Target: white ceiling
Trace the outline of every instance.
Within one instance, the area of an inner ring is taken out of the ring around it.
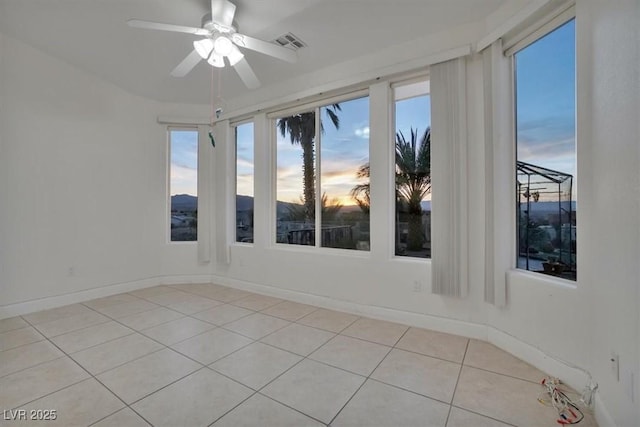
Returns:
[[[132,18],[199,27],[202,15],[210,8],[208,0],[0,0],[0,31],[100,77],[132,93],[159,101],[204,104],[209,103],[209,89],[212,79],[212,68],[203,61],[185,78],[173,78],[168,74],[192,49],[194,35],[134,29],[127,26],[126,21]],[[483,20],[507,0],[234,0],[237,6],[236,19],[240,32],[269,41],[287,32],[293,32],[309,46],[300,50],[298,63],[290,64],[250,51],[245,51],[246,57],[264,86],[281,82],[290,78],[460,25]],[[221,71],[220,81],[214,74],[213,83],[222,87],[226,98],[245,94],[247,90],[232,69],[228,67]]]

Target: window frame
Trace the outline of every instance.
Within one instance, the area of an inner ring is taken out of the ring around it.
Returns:
[[[234,177],[233,191],[234,203],[233,216],[232,223],[234,228],[233,231],[233,240],[231,243],[234,245],[247,246],[252,247],[255,243],[255,195],[256,191],[255,176],[256,135],[256,131],[254,118],[250,117],[239,121],[235,121],[229,124],[232,130],[231,134],[233,135],[234,160],[232,169],[233,169],[232,173]],[[252,150],[254,162],[253,177],[253,186],[254,220],[253,241],[252,243],[246,242],[241,242],[237,240],[237,197],[238,193],[237,188],[238,177],[237,162],[238,157],[237,156],[238,151],[237,142],[237,127],[250,123],[253,124],[253,139]]]
[[[190,131],[195,132],[197,140],[196,150],[197,162],[196,176],[199,181],[200,157],[199,152],[200,142],[200,130],[197,125],[179,124],[169,124],[166,128],[166,154],[167,152],[166,187],[165,193],[166,195],[166,218],[167,222],[165,227],[166,231],[166,243],[172,245],[193,245],[199,243],[197,228],[196,229],[196,240],[183,241],[179,240],[173,241],[171,233],[171,214],[172,210],[171,195],[171,184],[172,176],[171,172],[172,156],[172,131]],[[200,211],[200,198],[198,193],[197,198],[197,210]],[[198,182],[196,182],[196,191],[198,191]]]
[[[391,163],[389,172],[392,199],[390,204],[391,210],[391,221],[390,228],[391,238],[389,248],[390,257],[393,261],[431,263],[431,256],[427,257],[419,257],[404,255],[397,255],[396,252],[396,210],[397,210],[395,194],[396,186],[396,164],[395,160],[396,150],[396,134],[397,130],[396,117],[396,102],[415,98],[421,96],[431,96],[431,82],[429,74],[427,73],[400,80],[395,80],[390,83],[390,131],[389,146]],[[423,84],[426,83],[426,91],[398,98],[396,95],[396,88]],[[431,211],[433,213],[433,205]]]
[[[314,226],[316,230],[321,230],[322,224],[321,207],[321,157],[320,113],[322,108],[329,105],[358,99],[370,96],[368,85],[364,88],[341,93],[333,96],[315,99],[311,101],[271,111],[266,114],[269,131],[271,162],[271,186],[273,193],[270,202],[270,210],[272,217],[270,228],[270,247],[293,251],[302,251],[318,253],[343,254],[358,257],[367,258],[371,257],[371,250],[361,250],[334,248],[322,246],[322,239],[320,234],[316,232],[314,245],[300,245],[277,242],[277,197],[278,193],[277,178],[278,160],[277,143],[278,135],[277,120],[290,115],[313,111],[315,115],[315,139],[316,143],[315,150],[315,166],[316,170],[315,183],[316,193]]]
[[[503,55],[509,59],[509,82],[510,102],[509,109],[510,113],[511,151],[511,163],[509,167],[513,181],[509,198],[511,207],[510,214],[514,220],[510,232],[511,236],[510,241],[512,249],[511,268],[512,273],[525,275],[536,279],[574,288],[578,284],[577,272],[578,268],[576,263],[576,277],[572,279],[543,273],[518,267],[519,251],[519,215],[516,179],[516,166],[518,159],[517,152],[518,148],[517,127],[517,84],[516,74],[517,70],[515,55],[571,21],[576,19],[575,4],[572,3],[558,9],[512,36],[507,38],[503,42]],[[578,130],[576,121],[575,125],[575,163],[576,173],[574,177],[574,187],[578,182]],[[579,106],[578,99],[578,93],[576,90],[574,104],[576,120]],[[577,63],[578,49],[575,48],[575,69],[574,80],[577,84]],[[576,247],[576,260],[579,259],[578,247]]]

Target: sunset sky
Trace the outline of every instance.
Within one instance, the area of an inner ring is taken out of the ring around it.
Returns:
[[[321,180],[322,192],[327,194],[329,200],[336,199],[345,206],[356,204],[350,194],[351,188],[366,180],[356,178],[357,169],[369,161],[369,97],[365,97],[340,103],[341,110],[338,114],[340,118],[340,128],[336,129],[326,115],[325,108],[321,108],[321,115],[324,125],[324,133],[321,137]],[[291,146],[288,134],[284,137],[277,134],[277,177],[277,200],[299,203],[302,192],[302,151],[299,145]],[[410,128],[417,128],[420,135],[430,124],[430,104],[429,95],[399,101],[396,105],[396,119],[397,129],[402,130],[406,138],[410,138]]]
[[[575,83],[575,20],[571,21],[515,54],[516,63],[517,153],[518,160],[573,175],[573,194],[575,198],[577,184],[576,180]]]
[[[170,195],[183,194],[189,194],[197,197],[197,151],[198,141],[197,130],[186,130],[170,129],[171,171]]]

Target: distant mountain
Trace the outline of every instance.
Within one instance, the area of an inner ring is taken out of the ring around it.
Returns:
[[[197,207],[198,197],[186,194],[180,194],[178,195],[171,196],[171,203],[172,211],[196,211]],[[253,209],[254,203],[254,197],[242,195],[236,195],[236,209],[239,211],[248,211]],[[277,203],[277,211],[278,215],[284,214],[288,213],[290,207],[296,204],[279,201]]]
[[[184,194],[177,195],[171,196],[171,211],[197,211],[197,197],[192,195]]]
[[[237,195],[236,198],[236,209],[240,211],[247,211],[253,209],[254,203],[254,198],[250,196],[241,195]]]

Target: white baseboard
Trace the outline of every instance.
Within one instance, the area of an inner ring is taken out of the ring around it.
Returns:
[[[595,407],[594,414],[599,427],[616,427],[617,425],[613,418],[609,412],[600,395],[599,392],[596,392],[595,399]]]
[[[48,309],[60,307],[66,305],[87,301],[94,299],[131,291],[153,286],[158,284],[158,278],[148,278],[129,282],[112,284],[99,287],[66,294],[46,297],[8,305],[0,306],[0,319],[17,316]]]
[[[186,275],[164,276],[160,277],[159,284],[165,285],[188,284],[194,284],[211,283],[212,277],[208,274],[206,275]]]
[[[196,283],[208,283],[212,280],[210,275],[184,275],[180,276],[161,276],[121,283],[112,284],[99,287],[66,294],[46,297],[8,305],[0,306],[0,319],[7,318],[59,307],[126,292],[130,292],[136,290],[163,284]]]
[[[488,325],[488,342],[489,342],[521,359],[554,377],[560,378],[563,382],[579,392],[581,392],[589,380],[589,375],[585,370],[572,366],[567,363],[547,354],[541,350],[533,346],[522,341],[516,337],[508,334]]]
[[[487,326],[464,321],[425,314],[408,312],[390,308],[366,305],[317,295],[264,285],[213,275],[211,279],[215,283],[243,290],[255,292],[271,296],[290,300],[301,303],[313,305],[328,309],[336,310],[383,320],[405,324],[411,326],[429,329],[487,341]]]

